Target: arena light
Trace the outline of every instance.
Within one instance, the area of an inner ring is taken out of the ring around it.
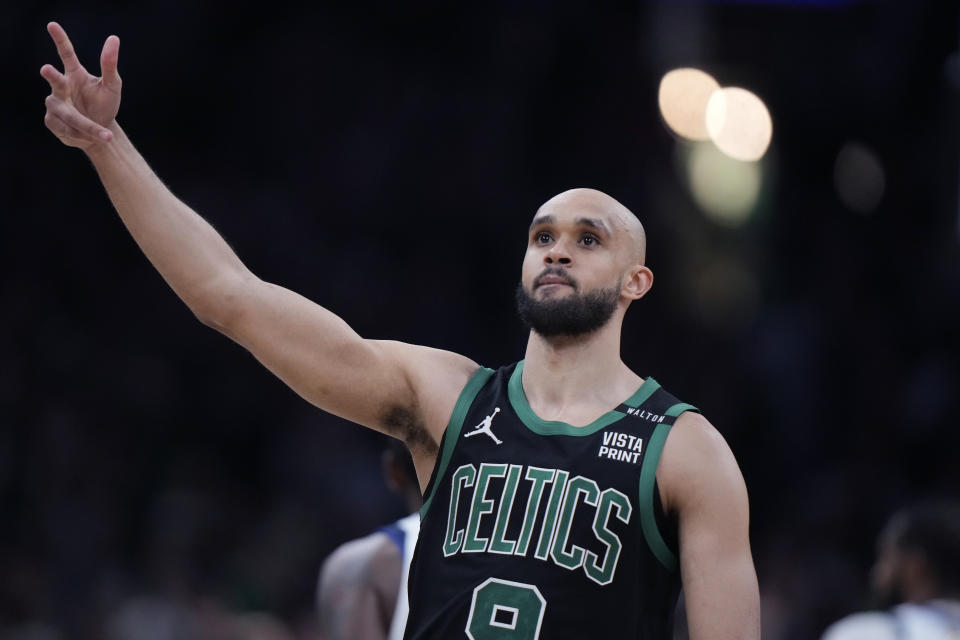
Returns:
[[[842,147],[837,156],[834,167],[834,185],[838,196],[845,206],[854,211],[863,214],[872,213],[879,205],[885,192],[885,172],[882,164],[876,153],[866,145],[856,142],[848,142]]]
[[[737,227],[743,225],[755,209],[760,196],[763,178],[763,169],[760,163],[738,161],[720,151],[714,144],[700,143],[690,149],[685,160],[686,176],[691,193],[696,204],[707,217],[717,223],[729,227]]]
[[[763,101],[753,93],[740,87],[726,87],[713,92],[708,100],[706,108],[706,126],[709,137],[723,153],[737,160],[751,162],[761,159],[766,152],[771,142],[773,130],[772,120],[769,111]]]
[[[693,68],[679,68],[667,72],[661,80],[658,93],[659,108],[664,121],[675,134],[688,140],[701,141],[709,139],[706,123],[706,114],[707,104],[712,94],[720,88],[718,82],[706,72]]]

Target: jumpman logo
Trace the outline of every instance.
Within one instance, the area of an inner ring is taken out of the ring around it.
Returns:
[[[493,434],[491,430],[491,426],[494,416],[501,410],[498,406],[491,415],[488,416],[471,431],[465,434],[465,437],[470,437],[482,433],[486,434],[492,438],[496,445],[502,444],[502,441]]]

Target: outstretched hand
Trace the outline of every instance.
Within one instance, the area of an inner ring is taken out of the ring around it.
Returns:
[[[86,149],[96,144],[111,141],[113,134],[108,127],[113,123],[119,108],[121,97],[121,80],[117,70],[119,47],[119,37],[112,35],[106,39],[100,58],[102,77],[91,75],[80,63],[65,30],[57,22],[49,22],[47,29],[55,44],[64,68],[63,74],[50,64],[44,65],[40,71],[41,76],[51,85],[52,92],[46,99],[45,125],[66,145]]]

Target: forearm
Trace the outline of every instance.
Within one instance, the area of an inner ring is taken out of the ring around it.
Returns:
[[[94,145],[87,152],[118,214],[140,248],[169,285],[201,320],[210,321],[223,314],[231,296],[231,285],[251,275],[225,241],[212,226],[180,200],[165,186],[134,147],[118,124],[114,122],[110,127],[114,134],[112,142]]]

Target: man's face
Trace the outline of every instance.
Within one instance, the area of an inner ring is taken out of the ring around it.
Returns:
[[[889,533],[880,537],[877,546],[877,558],[870,575],[870,581],[872,604],[881,610],[906,601],[903,584],[904,579],[903,575],[905,562],[904,554],[897,544],[894,536]]]
[[[629,253],[631,240],[621,220],[585,198],[549,201],[536,215],[530,227],[520,286],[517,291],[518,310],[525,323],[538,333],[546,337],[561,335],[573,336],[585,334],[600,328],[610,320],[620,304],[626,257]]]

